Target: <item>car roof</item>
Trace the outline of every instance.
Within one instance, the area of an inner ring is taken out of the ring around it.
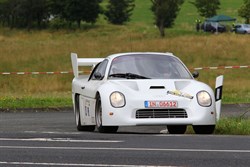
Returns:
[[[143,55],[141,54],[150,55],[162,55],[174,57],[178,58],[172,54],[174,53],[168,52],[164,52],[166,53],[160,52],[127,52],[125,53],[119,53],[110,55],[106,58],[111,60],[113,59],[120,56],[131,55]]]

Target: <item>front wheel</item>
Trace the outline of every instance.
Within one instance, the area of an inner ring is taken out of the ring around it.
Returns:
[[[171,134],[184,134],[186,131],[187,125],[167,125],[168,132]]]
[[[101,99],[99,95],[98,96],[96,100],[96,110],[95,114],[96,120],[96,124],[97,128],[100,133],[116,133],[118,129],[118,126],[102,126],[102,110]]]
[[[194,130],[196,134],[212,134],[213,133],[215,129],[215,125],[193,125],[193,130]]]

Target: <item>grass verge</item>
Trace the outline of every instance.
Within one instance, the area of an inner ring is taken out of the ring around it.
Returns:
[[[47,98],[41,97],[33,97],[29,96],[27,97],[20,97],[22,98],[16,97],[8,97],[0,98],[0,110],[15,110],[21,108],[59,108],[72,107],[72,102],[71,97],[45,97]]]
[[[250,135],[250,120],[249,118],[239,117],[233,117],[229,118],[224,118],[220,119],[217,125],[215,132],[215,134],[220,134],[241,135]]]
[[[215,135],[250,135],[250,118],[247,118],[239,116],[240,117],[225,117],[220,119],[217,123],[216,128],[214,132]],[[192,128],[192,126],[188,126],[186,133],[187,134],[195,134],[195,133]]]

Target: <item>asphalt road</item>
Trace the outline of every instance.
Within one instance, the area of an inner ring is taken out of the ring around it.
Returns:
[[[0,112],[0,167],[11,166],[22,166],[26,167],[33,166],[112,166],[116,167],[121,166],[127,167],[134,166],[233,166],[249,166],[250,162],[250,136],[211,135],[170,135],[165,133],[161,133],[166,127],[162,126],[146,127],[148,126],[134,127],[123,127],[115,134],[102,134],[95,132],[78,132],[75,127],[74,120],[73,111],[69,109],[61,111],[27,111],[29,110],[18,111]],[[222,117],[229,116],[249,116],[249,105],[236,105],[228,106],[222,107]]]

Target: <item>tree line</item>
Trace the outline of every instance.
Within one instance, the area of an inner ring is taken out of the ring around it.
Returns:
[[[34,28],[46,28],[51,25],[54,28],[63,28],[75,25],[80,28],[82,22],[93,24],[97,21],[99,15],[104,15],[105,19],[110,23],[120,25],[129,21],[135,6],[135,0],[64,0],[0,0],[0,25],[12,28],[25,28],[29,29]],[[161,36],[165,36],[164,30],[165,28],[172,27],[184,1],[185,0],[151,0],[152,4],[151,9],[154,15],[154,23],[159,29]],[[220,0],[190,0],[189,2],[195,6],[200,16],[205,18],[214,16],[219,8],[220,10]],[[250,12],[250,0],[244,0],[242,5],[238,11],[239,16],[243,17],[249,24]]]
[[[105,15],[107,20],[113,24],[122,24],[128,21],[132,13],[134,6],[134,0],[110,0],[105,10],[101,7],[102,0],[0,0],[0,22],[2,26],[6,26],[12,28],[45,28],[50,25],[60,28],[66,25],[70,27],[73,24],[77,24],[78,28],[80,28],[82,22],[94,24],[100,14]]]
[[[59,27],[63,26],[64,22],[70,25],[75,22],[80,26],[80,22],[83,21],[90,23],[95,23],[96,19],[97,19],[98,15],[101,11],[99,4],[102,0],[41,0],[0,0],[0,20],[3,26],[6,26],[12,28],[43,28],[47,27],[50,23],[55,24]]]

